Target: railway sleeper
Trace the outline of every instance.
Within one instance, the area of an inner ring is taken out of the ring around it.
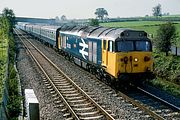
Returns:
[[[69,90],[71,91],[66,90],[62,91],[61,89],[61,93],[64,94],[68,94],[77,93],[79,91],[75,90]]]
[[[53,100],[60,100],[60,97],[58,96],[53,98],[55,99]]]
[[[59,77],[53,78],[53,81],[65,81],[67,79],[65,78],[62,76],[63,77]]]
[[[99,113],[99,110],[90,112],[81,113],[77,113],[77,115],[84,116],[91,116]]]
[[[70,113],[66,113],[62,116],[67,118],[71,116],[71,114]]]
[[[51,95],[53,96],[51,97],[57,97],[59,95],[56,93]]]
[[[86,99],[80,99],[78,100],[68,100],[69,103],[75,103],[78,104],[76,103],[86,102],[88,100]]]
[[[70,105],[73,107],[83,107],[93,105],[89,102],[85,103],[75,104]]]
[[[50,91],[51,94],[55,94],[57,92],[53,91]]]
[[[66,91],[77,90],[74,88],[67,88],[63,89],[60,89],[60,91]]]
[[[63,102],[59,100],[57,100],[53,102],[56,104],[59,104]]]
[[[79,108],[80,107],[76,108],[72,108],[76,111],[80,111],[84,113],[84,111],[86,111],[93,110],[94,112],[95,107],[93,106],[89,106],[91,107]]]
[[[86,120],[90,120],[101,119],[105,116],[101,115],[97,115],[99,116],[87,117],[80,117],[80,119]]]
[[[73,94],[62,94],[66,97],[71,97],[80,96],[80,93],[77,93]]]
[[[69,100],[75,100],[82,99],[84,97],[82,96],[79,96],[75,97],[70,97],[72,98],[68,97],[65,99]]]
[[[74,85],[69,85],[67,86],[59,86],[57,87],[64,88],[72,88],[73,86]]]
[[[49,89],[51,89],[53,87],[50,85],[46,87]]]
[[[65,83],[55,82],[53,83],[59,86],[68,86],[72,84],[68,83]]]
[[[55,91],[54,90],[53,88],[51,88],[47,90],[51,91]]]
[[[62,104],[56,104],[55,107],[58,108],[64,108],[64,104],[60,103]]]
[[[65,119],[67,120],[74,120],[74,118],[70,117],[68,118]]]

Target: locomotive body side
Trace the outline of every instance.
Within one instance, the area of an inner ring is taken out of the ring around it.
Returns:
[[[100,66],[102,61],[101,44],[101,40],[94,38],[83,37],[76,34],[74,34],[66,32],[60,32],[61,40],[61,49],[72,56],[76,64],[77,64],[85,68],[89,67],[88,66],[88,64],[92,64],[96,66]]]

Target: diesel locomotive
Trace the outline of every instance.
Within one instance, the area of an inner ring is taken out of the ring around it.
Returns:
[[[17,27],[31,34],[46,43],[47,43],[57,50],[63,55],[67,58],[72,61],[76,64],[86,69],[97,76],[97,77],[101,79],[106,78],[110,78],[114,80],[119,81],[126,76],[133,78],[136,76],[140,77],[152,74],[153,70],[152,45],[150,40],[147,36],[147,32],[135,30],[123,28],[109,28],[98,26],[100,27],[86,26],[70,26],[66,25],[58,26],[47,26],[27,24],[18,24]]]

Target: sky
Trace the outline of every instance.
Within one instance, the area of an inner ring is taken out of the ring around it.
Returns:
[[[69,19],[80,19],[95,18],[95,14],[94,13],[97,8],[105,8],[109,14],[108,18],[125,17],[135,17],[139,16],[152,15],[152,8],[160,3],[162,7],[162,13],[166,13],[168,12],[171,14],[180,14],[180,0],[0,0],[0,13],[6,7],[7,7],[13,10],[16,16],[21,17],[26,17],[47,18],[54,18],[57,16],[62,17],[60,16],[64,15]]]

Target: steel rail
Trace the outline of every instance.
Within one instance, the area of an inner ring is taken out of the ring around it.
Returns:
[[[138,107],[149,114],[150,115],[156,119],[160,120],[164,120],[164,118],[154,112],[150,110],[144,106],[142,105],[138,102],[129,97],[121,92],[118,91],[118,94],[128,101],[132,103],[134,105]]]
[[[108,120],[116,120],[106,111],[97,103],[85,92],[73,81],[62,71],[50,60],[37,48],[29,41],[28,42],[43,56],[55,69],[56,67],[57,71],[64,75],[79,91],[83,94],[84,94],[84,96],[94,104],[98,109],[99,110],[103,113],[104,117],[105,115]],[[60,93],[53,83],[52,82],[51,80],[50,80],[53,85],[56,89],[57,92]],[[29,40],[26,38],[25,38],[25,39]],[[41,69],[43,69],[42,66]],[[47,73],[46,76],[48,76]],[[48,79],[50,79],[49,76]],[[66,101],[65,98],[64,100]],[[72,111],[74,110],[69,110]]]
[[[16,30],[15,29],[16,34],[17,34],[21,41],[24,45],[26,49],[27,49],[29,53],[32,57],[33,59],[36,63],[40,69],[49,81],[56,91],[61,97],[63,101],[67,106],[70,112],[71,112],[75,119],[80,120],[79,118],[71,107],[67,102],[63,96],[59,91],[52,81],[51,80],[50,78],[39,63],[31,52],[28,48],[26,44],[22,39],[17,33],[17,32],[20,33]]]
[[[174,105],[156,96],[152,94],[147,91],[146,91],[139,87],[137,87],[137,89],[143,92],[156,99],[157,99],[165,104],[166,104],[172,108],[177,110],[180,111],[180,107]]]

